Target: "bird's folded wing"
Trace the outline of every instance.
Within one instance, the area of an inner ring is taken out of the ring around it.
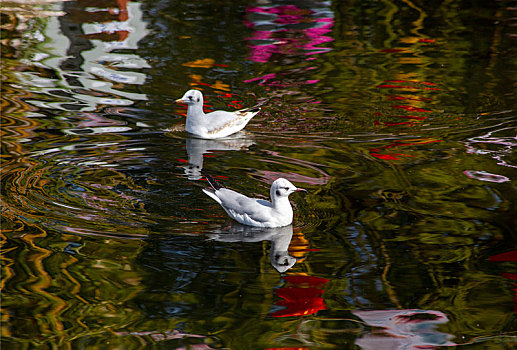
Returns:
[[[221,111],[215,111],[207,114],[207,128],[209,133],[215,133],[219,132],[224,129],[238,127],[238,126],[246,123],[251,117],[253,113],[247,112],[242,113]]]
[[[249,218],[254,221],[261,222],[265,222],[271,219],[271,210],[269,202],[250,198],[234,191],[225,188],[217,191],[217,196],[221,201],[221,205],[231,214]]]

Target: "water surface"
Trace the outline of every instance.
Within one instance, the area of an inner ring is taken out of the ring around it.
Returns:
[[[436,348],[509,349],[515,346],[517,325],[516,280],[517,215],[516,8],[511,1],[488,2],[334,1],[237,1],[233,2],[102,1],[4,2],[2,9],[2,344],[9,348],[172,348],[217,349]],[[270,230],[255,230],[231,222],[220,207],[200,191],[206,184],[200,170],[208,172],[228,188],[266,199],[271,181],[283,176],[309,192],[290,196],[296,216],[292,226]],[[225,140],[200,140],[184,133],[185,108],[173,102],[191,87],[204,91],[206,110],[239,108],[260,104],[263,110],[244,131]]]

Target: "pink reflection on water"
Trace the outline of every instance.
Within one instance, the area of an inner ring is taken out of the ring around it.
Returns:
[[[485,171],[484,171],[465,170],[467,171],[463,171],[463,172],[467,177],[478,180],[483,181],[499,183],[510,181],[508,177],[501,175],[489,173]]]
[[[272,183],[275,180],[281,177],[288,179],[290,181],[300,183],[305,183],[316,186],[320,186],[324,185],[328,183],[329,179],[328,177],[320,178],[315,178],[298,174],[293,172],[285,172],[263,171],[258,171],[258,175],[265,179],[268,183]]]
[[[327,184],[331,176],[322,169],[323,165],[316,163],[297,159],[285,156],[273,151],[268,151],[268,153],[275,158],[269,159],[264,159],[261,161],[268,163],[280,163],[295,164],[303,167],[319,175],[320,176],[313,177],[292,172],[279,172],[268,170],[257,170],[256,173],[267,182],[271,183],[279,177],[283,177],[293,182],[304,183],[312,185],[319,186]]]
[[[253,78],[251,79],[245,80],[243,81],[247,83],[256,81],[260,81],[262,82],[258,84],[260,85],[264,84],[269,80],[274,79],[276,76],[275,72],[258,77]]]
[[[204,339],[208,338],[207,336],[187,333],[182,333],[174,329],[175,330],[155,331],[135,331],[127,332],[129,331],[113,332],[118,336],[126,336],[137,337],[142,345],[147,345],[147,337],[151,338],[155,342],[165,341],[168,340],[178,339],[185,340],[183,339],[193,338]],[[208,350],[215,349],[208,345],[200,343],[202,344],[193,344],[189,345],[188,349],[203,350]],[[182,347],[180,348],[175,348],[176,350],[181,349],[187,349]]]
[[[369,326],[381,328],[379,330],[369,331],[356,340],[356,344],[362,349],[370,349],[374,350],[387,349],[433,349],[446,346],[456,346],[457,344],[451,342],[452,335],[440,332],[436,329],[439,325],[447,323],[448,319],[446,315],[440,311],[426,310],[407,309],[405,310],[376,310],[366,311],[356,310],[352,312]]]
[[[334,22],[333,17],[322,17],[327,13],[319,13],[317,8],[306,9],[293,5],[274,5],[270,7],[262,6],[250,7],[246,9],[248,19],[245,23],[249,28],[256,29],[248,39],[250,51],[249,60],[262,63],[269,61],[273,54],[290,55],[302,55],[306,56],[328,52],[330,48],[317,46],[335,40],[327,35],[332,29]]]
[[[483,135],[469,138],[464,142],[468,153],[471,154],[488,155],[498,161],[497,165],[513,168],[517,168],[517,164],[512,164],[512,159],[505,159],[514,153],[517,146],[517,135],[515,132],[515,128],[509,127],[502,127],[502,128],[490,131]],[[501,112],[501,116],[497,115],[502,121],[505,117]],[[508,133],[512,133],[512,136],[508,136]]]

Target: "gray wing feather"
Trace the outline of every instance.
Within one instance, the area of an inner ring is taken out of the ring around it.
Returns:
[[[219,198],[223,207],[229,214],[234,216],[249,217],[251,220],[259,222],[265,222],[270,219],[269,210],[271,206],[270,202],[250,198],[234,191],[224,188],[222,188],[216,192],[217,197]]]

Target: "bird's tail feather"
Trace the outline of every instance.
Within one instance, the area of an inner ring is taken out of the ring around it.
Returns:
[[[253,107],[242,110],[243,112],[247,112],[258,113],[261,109],[261,108],[257,106],[258,107]]]
[[[216,194],[209,189],[202,189],[203,192],[210,197],[220,204],[222,204],[221,200],[218,198]]]
[[[203,174],[207,180],[210,185],[214,190],[218,190],[224,187],[216,181],[213,177],[208,174],[203,172]]]
[[[235,112],[236,114],[242,116],[246,116],[249,118],[251,118],[260,112],[261,108],[257,106],[256,107],[246,108]]]

